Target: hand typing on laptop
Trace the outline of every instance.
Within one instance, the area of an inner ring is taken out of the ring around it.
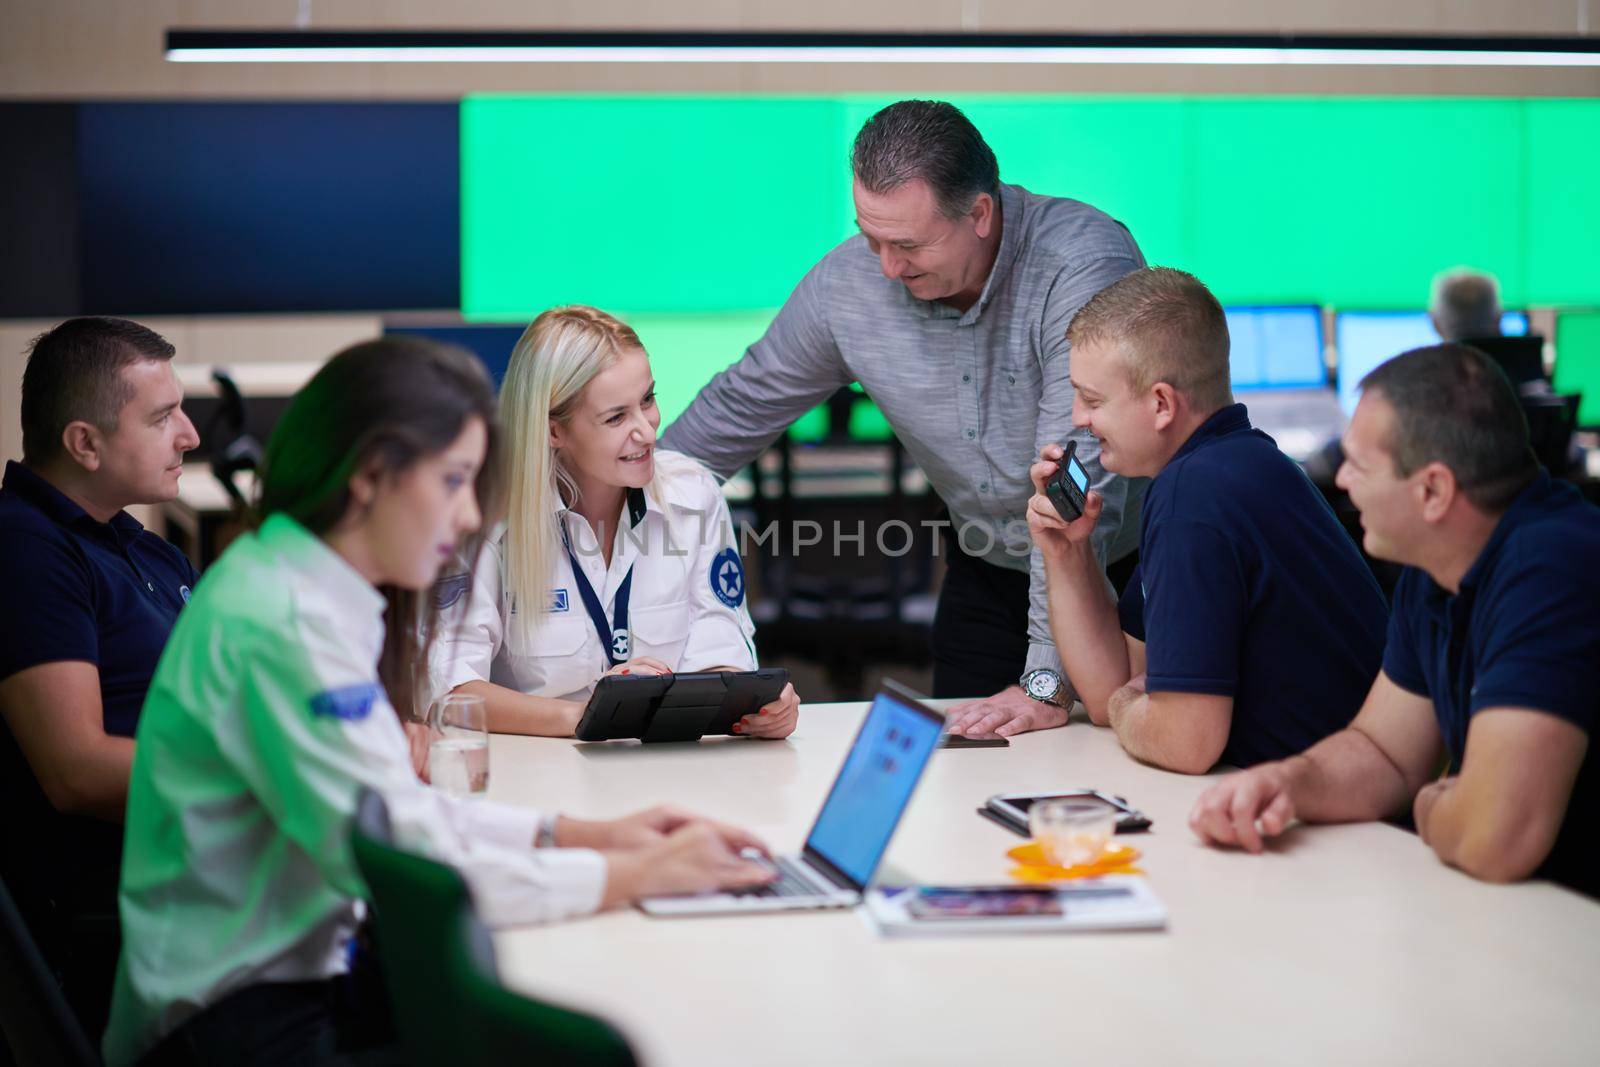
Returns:
[[[764,879],[752,878],[742,886],[726,881],[727,892],[653,897],[639,903],[644,912],[661,917],[854,906],[870,883],[942,733],[944,717],[892,682],[886,682],[868,711],[800,853],[768,856],[759,848],[737,858],[739,863],[764,872]]]
[[[593,821],[561,816],[555,825],[554,842],[558,847],[585,847],[599,849],[644,848],[658,843],[679,829],[694,825],[708,826],[734,851],[765,855],[768,851],[764,843],[747,831],[668,805],[661,805],[613,820]]]
[[[609,907],[644,897],[704,893],[716,890],[736,891],[770,882],[775,875],[768,866],[743,857],[719,826],[697,819],[676,828],[648,847],[606,852],[608,871],[602,907]]]

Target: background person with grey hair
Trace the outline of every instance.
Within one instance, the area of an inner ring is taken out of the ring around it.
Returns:
[[[1036,726],[1062,725],[1069,698],[1048,624],[1042,563],[1027,534],[1028,468],[1042,445],[1074,439],[1106,507],[1094,544],[1099,567],[1129,558],[1137,548],[1139,485],[1103,472],[1093,436],[1074,430],[1066,328],[1077,309],[1104,286],[1144,265],[1140,251],[1126,227],[1085,203],[1042,196],[999,182],[998,163],[977,129],[950,103],[904,100],[874,114],[857,136],[851,157],[858,234],[835,248],[803,278],[765,335],[716,378],[665,432],[661,446],[695,456],[724,477],[751,461],[801,415],[852,381],[860,381],[948,508],[956,536],[946,538],[948,566],[933,629],[935,696],[989,698],[983,703],[1017,716],[1036,715]]]
[[[1464,268],[1441,273],[1433,282],[1429,307],[1429,315],[1435,330],[1444,341],[1460,341],[1501,336],[1501,318],[1502,312],[1498,282],[1492,275]]]

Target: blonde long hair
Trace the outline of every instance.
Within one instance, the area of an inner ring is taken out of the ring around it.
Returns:
[[[499,399],[505,434],[508,476],[508,521],[502,544],[504,567],[503,608],[519,607],[513,625],[526,637],[549,609],[547,592],[560,541],[559,530],[550,517],[564,496],[568,503],[575,502],[577,486],[563,466],[550,442],[550,421],[566,422],[580,405],[584,391],[594,377],[614,365],[624,350],[643,348],[634,330],[612,315],[587,305],[553,307],[536,317],[514,347]]]

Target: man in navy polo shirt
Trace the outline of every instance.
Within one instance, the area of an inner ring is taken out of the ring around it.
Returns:
[[[1114,603],[1088,546],[1101,504],[1091,492],[1083,517],[1066,523],[1042,491],[1063,453],[1049,445],[1031,472],[1038,493],[1030,501],[1029,526],[1046,560],[1051,625],[1069,677],[1095,724],[1112,726],[1127,752],[1148,763],[1187,773],[1204,773],[1219,761],[1245,766],[1294,754],[1349,723],[1379,668],[1386,614],[1380,591],[1355,546],[1303,472],[1249,421],[1245,406],[1232,402],[1228,334],[1223,309],[1202,283],[1184,272],[1158,267],[1128,275],[1088,301],[1068,329],[1073,352],[1074,422],[1097,436],[1105,469],[1127,476],[1153,476],[1141,520],[1140,563],[1119,605]],[[1011,732],[1063,722],[1064,714],[1041,702],[1031,719],[961,724],[968,732]]]
[[[1382,670],[1354,723],[1297,757],[1226,778],[1204,794],[1191,815],[1191,826],[1204,841],[1260,852],[1263,838],[1281,833],[1291,820],[1338,822],[1374,820],[1410,810],[1419,834],[1441,860],[1484,880],[1511,881],[1538,874],[1600,896],[1594,834],[1600,811],[1600,779],[1590,741],[1600,704],[1600,513],[1567,484],[1553,482],[1538,466],[1514,389],[1496,365],[1468,345],[1446,344],[1407,352],[1370,373],[1344,440],[1345,459],[1337,479],[1361,513],[1366,548],[1374,556],[1402,563]]]
[[[117,949],[115,897],[134,731],[149,682],[167,637],[197,578],[186,557],[124,512],[127,505],[164,501],[176,495],[183,454],[198,445],[198,435],[180,407],[182,391],[170,364],[175,349],[157,334],[129,320],[80,317],[63,323],[34,341],[22,382],[23,463],[7,462],[0,492],[0,614],[0,791],[6,811],[0,822],[0,873],[72,1003],[92,1033],[103,1023]]]

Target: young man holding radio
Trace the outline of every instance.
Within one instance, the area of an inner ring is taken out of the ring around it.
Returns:
[[[1082,496],[1082,514],[1069,521],[1045,492],[1065,453],[1048,445],[1030,471],[1037,493],[1029,504],[1029,527],[1045,561],[1051,625],[1069,678],[1095,724],[1112,726],[1124,747],[1137,759],[1184,773],[1204,773],[1219,761],[1246,766],[1298,752],[1349,723],[1379,668],[1386,614],[1380,591],[1355,547],[1314,487],[1268,436],[1252,428],[1244,405],[1233,402],[1229,381],[1229,342],[1224,310],[1200,281],[1182,272],[1158,267],[1128,275],[1088,301],[1069,327],[1075,424],[1095,435],[1104,468],[1128,477],[1151,476],[1140,533],[1140,564],[1119,604],[1112,597],[1088,546],[1102,508],[1098,492]],[[1055,724],[1032,717],[959,719],[952,731],[1011,734]]]
[[[1419,835],[1442,861],[1488,881],[1512,881],[1538,874],[1600,897],[1600,863],[1595,860],[1593,829],[1600,814],[1600,780],[1591,739],[1600,705],[1600,514],[1569,485],[1553,481],[1537,467],[1516,393],[1502,372],[1479,351],[1459,343],[1409,351],[1379,367],[1362,382],[1363,394],[1347,432],[1338,482],[1361,512],[1365,547],[1374,556],[1407,565],[1396,587],[1382,670],[1354,722],[1302,754],[1227,777],[1203,794],[1189,820],[1202,841],[1257,851],[1292,822],[1372,821],[1410,809]]]

